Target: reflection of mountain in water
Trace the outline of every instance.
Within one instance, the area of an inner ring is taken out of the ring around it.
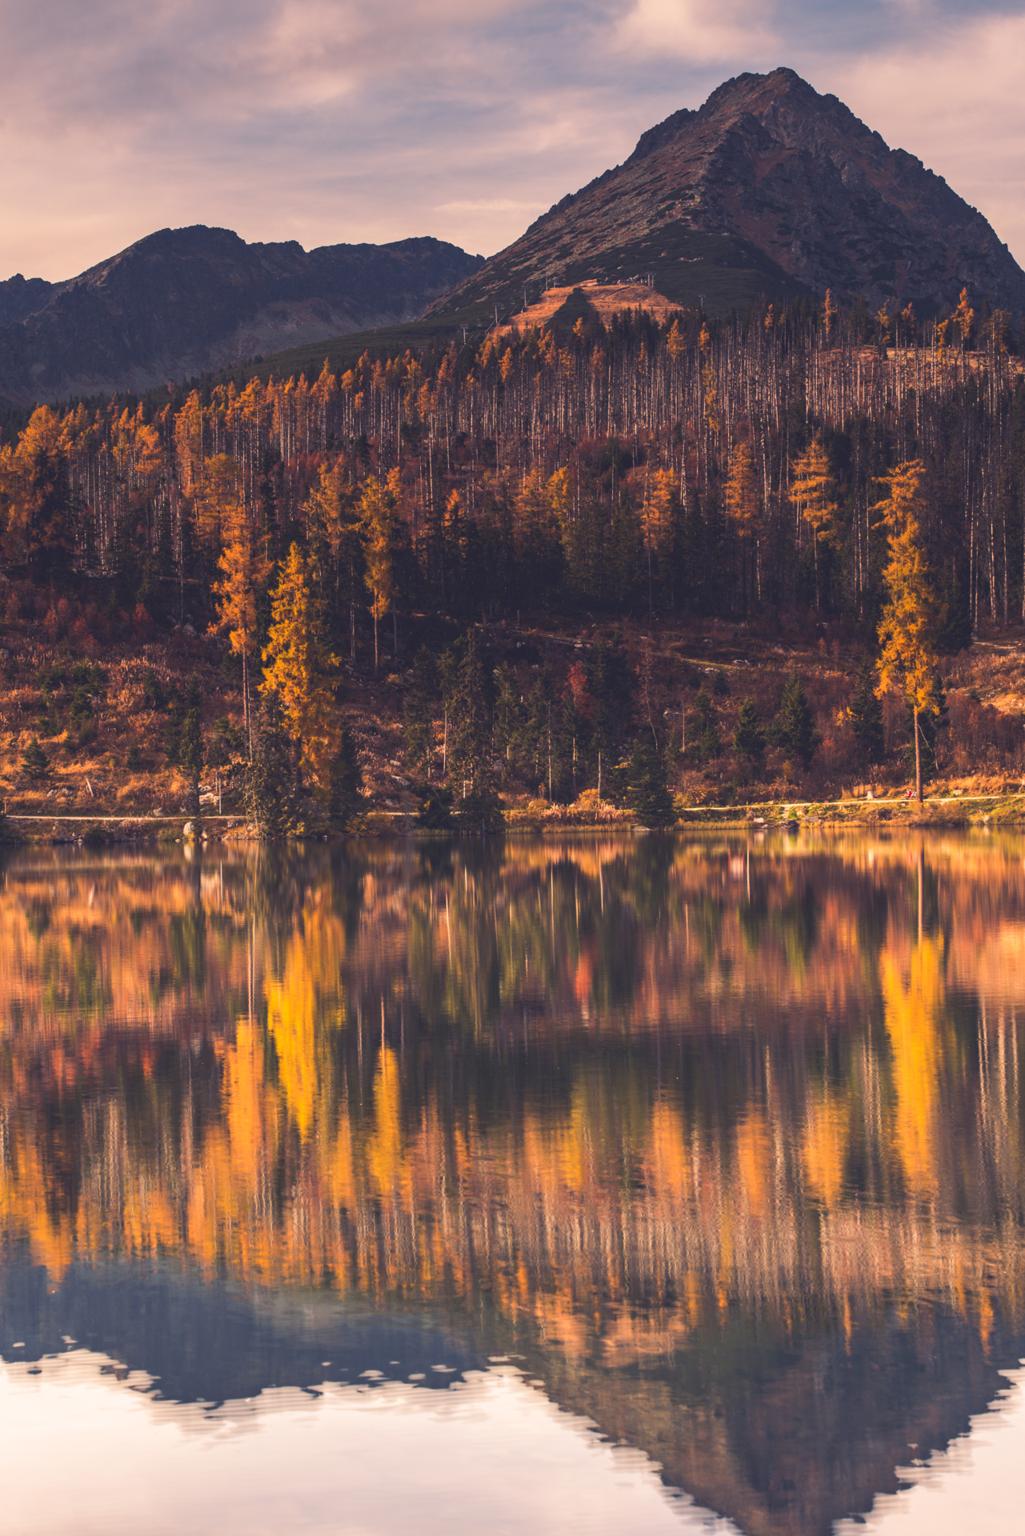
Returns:
[[[43,1269],[12,1259],[0,1273],[0,1357],[31,1363],[73,1347],[85,1348],[154,1378],[154,1396],[180,1402],[217,1403],[253,1397],[277,1385],[314,1389],[326,1380],[358,1382],[368,1371],[381,1379],[420,1378],[424,1388],[445,1388],[469,1370],[485,1368],[487,1359],[454,1329],[422,1309],[380,1309],[352,1299],[341,1305],[328,1293],[250,1292],[227,1280],[203,1280],[173,1269],[134,1262],[73,1265],[55,1287]]]
[[[1002,1381],[992,1359],[1015,1361],[1023,1340],[1000,1331],[985,1350],[975,1329],[943,1307],[897,1317],[891,1307],[844,1335],[823,1325],[805,1335],[789,1335],[746,1316],[661,1358],[613,1372],[594,1351],[570,1359],[535,1328],[488,1314],[436,1317],[424,1309],[376,1308],[322,1293],[256,1293],[142,1265],[73,1266],[54,1291],[41,1269],[12,1263],[5,1267],[0,1302],[1,1355],[27,1363],[71,1347],[85,1347],[155,1379],[154,1397],[204,1404],[251,1398],[272,1387],[289,1386],[315,1391],[324,1381],[417,1380],[422,1388],[445,1389],[470,1369],[487,1369],[488,1356],[514,1347],[524,1369],[544,1380],[547,1396],[615,1440],[637,1446],[663,1467],[665,1479],[752,1533],[827,1533],[840,1513],[867,1509],[876,1494],[898,1488],[895,1466],[948,1444],[995,1396]]]
[[[842,845],[833,852],[651,842],[414,856],[372,849],[360,863],[88,864],[13,864],[0,903],[0,941],[13,960],[0,981],[0,1225],[8,1255],[0,1291],[0,1344],[52,1351],[64,1334],[153,1375],[171,1398],[217,1400],[373,1370],[408,1377],[441,1362],[465,1371],[495,1354],[521,1353],[555,1400],[662,1462],[666,1478],[753,1533],[818,1533],[895,1484],[895,1466],[944,1443],[987,1403],[1022,1348],[1022,1129],[1016,1000],[995,954],[1012,953],[1025,924],[1025,876],[1017,847]]]

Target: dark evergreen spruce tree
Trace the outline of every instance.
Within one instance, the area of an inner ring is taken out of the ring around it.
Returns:
[[[45,778],[49,774],[50,763],[46,753],[36,736],[33,736],[22,753],[21,768],[26,777],[33,779]]]
[[[618,643],[608,642],[594,646],[587,667],[587,684],[591,702],[591,773],[593,782],[606,800],[619,792],[618,769],[634,726],[636,681],[626,653]]]
[[[749,699],[744,699],[740,705],[733,733],[733,747],[740,766],[749,771],[759,771],[762,766],[766,742],[764,733],[753,702]]]
[[[936,633],[936,648],[942,655],[956,655],[971,645],[973,628],[967,574],[962,564],[949,577],[941,589],[938,621]]]
[[[477,631],[471,628],[449,658],[446,669],[447,753],[449,779],[459,796],[463,797],[475,791],[481,778],[488,777],[492,748],[491,670]]]
[[[788,756],[796,758],[805,770],[809,767],[818,745],[819,739],[812,710],[800,679],[795,675],[790,675],[784,683],[779,708],[773,723],[772,739]]]
[[[482,831],[497,829],[502,823],[501,808],[496,789],[494,764],[492,699],[493,677],[491,665],[477,631],[472,628],[455,651],[446,668],[446,692],[448,771],[449,782],[455,793],[459,824],[469,830]]]
[[[850,710],[853,731],[861,763],[866,767],[882,763],[885,757],[885,741],[882,703],[876,692],[877,673],[872,660],[866,660],[858,672],[855,689],[851,699]]]
[[[712,700],[705,689],[701,689],[695,698],[693,714],[688,733],[688,752],[698,764],[706,764],[718,757],[721,751],[721,739],[718,722]]]
[[[403,733],[406,757],[411,769],[429,781],[433,775],[434,728],[438,695],[438,669],[433,656],[424,646],[420,648],[409,670],[403,708]]]
[[[448,786],[425,782],[416,788],[417,803],[416,818],[417,825],[426,830],[437,831],[450,831],[454,826],[452,790]]]
[[[183,809],[188,817],[199,817],[201,808],[200,789],[200,779],[203,760],[203,740],[200,714],[198,703],[192,702],[184,713],[178,743],[178,760],[186,781],[186,791]]]
[[[253,751],[246,782],[246,802],[248,814],[262,837],[271,838],[283,836],[294,830],[302,818],[302,802],[296,748],[284,727],[275,697],[272,693],[263,698],[255,714],[253,734]]]
[[[351,828],[363,808],[363,775],[352,733],[342,725],[338,746],[331,764],[328,788],[328,813],[331,824],[337,831]]]
[[[672,824],[675,818],[673,801],[667,785],[664,761],[649,732],[644,732],[634,741],[628,760],[624,798],[628,806],[636,815],[642,826],[653,828],[663,828]]]

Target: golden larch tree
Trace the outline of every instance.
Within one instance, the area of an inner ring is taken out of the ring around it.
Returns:
[[[913,721],[916,796],[923,799],[920,726],[922,714],[939,714],[940,704],[935,636],[937,606],[924,551],[922,535],[924,464],[919,460],[904,461],[879,480],[886,492],[873,509],[887,532],[888,554],[883,574],[887,598],[878,631],[880,653],[877,663],[879,697],[890,691],[902,694],[911,710]]]
[[[376,673],[379,663],[379,621],[393,610],[396,585],[394,566],[394,546],[401,492],[401,484],[398,469],[392,469],[385,479],[370,475],[364,483],[359,501],[359,518],[363,541],[365,583],[371,600],[370,609],[374,627],[374,665]]]
[[[672,470],[661,468],[646,476],[639,514],[640,527],[647,565],[649,596],[649,610],[653,610],[654,565],[668,554],[673,538],[676,504],[676,480]]]
[[[744,537],[751,537],[757,530],[760,513],[760,507],[752,447],[749,440],[741,439],[735,446],[731,454],[725,487],[724,498],[726,512],[737,531]]]
[[[345,602],[349,610],[350,659],[356,659],[357,599],[361,584],[360,568],[362,563],[360,535],[362,527],[355,503],[356,498],[347,481],[344,461],[339,457],[334,462],[321,465],[317,478],[302,507],[307,533],[307,544],[316,562],[318,578],[326,599],[333,607]]]
[[[640,510],[640,520],[642,536],[646,550],[655,555],[661,555],[666,551],[672,538],[676,493],[676,477],[670,469],[661,468],[654,471],[646,480]]]
[[[337,757],[340,725],[335,695],[338,658],[330,653],[324,639],[322,617],[307,559],[297,544],[293,543],[280,569],[277,583],[271,594],[271,621],[264,650],[261,692],[275,695],[287,731],[297,745],[301,762],[322,788],[328,788],[331,766]]]
[[[753,449],[749,439],[738,440],[731,453],[724,490],[724,506],[727,517],[740,537],[743,551],[753,544],[755,551],[755,585],[759,587],[758,554],[757,545],[761,519],[761,504],[755,470]],[[748,591],[746,552],[742,558],[742,583],[746,605]]]
[[[219,577],[213,588],[217,609],[211,631],[226,633],[231,651],[241,658],[243,675],[243,703],[245,728],[251,749],[251,724],[249,662],[256,645],[258,629],[258,602],[266,587],[271,568],[264,539],[255,535],[244,517],[226,539],[218,561]]]
[[[838,536],[837,521],[838,507],[835,498],[835,487],[828,454],[820,433],[816,432],[803,452],[793,461],[789,499],[812,532],[816,596],[816,608],[820,604],[819,544],[836,544]]]
[[[215,614],[210,631],[226,634],[232,653],[241,657],[243,676],[243,706],[246,734],[251,756],[251,724],[249,663],[256,646],[258,623],[257,605],[269,579],[271,563],[267,555],[265,538],[254,528],[242,494],[241,479],[236,462],[225,453],[207,459],[196,501],[197,522],[202,538],[221,542],[217,565],[219,574],[214,584]]]
[[[975,319],[975,312],[971,304],[967,287],[963,287],[960,293],[958,303],[951,317],[959,333],[962,350],[967,350],[973,331]]]
[[[328,558],[332,565],[336,565],[342,558],[347,537],[355,527],[346,481],[344,461],[337,459],[332,463],[324,462],[319,469],[317,479],[302,506],[308,543]]]

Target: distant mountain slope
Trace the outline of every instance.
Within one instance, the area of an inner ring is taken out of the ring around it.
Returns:
[[[892,149],[834,96],[821,95],[790,69],[742,75],[720,86],[699,110],[680,110],[643,135],[630,158],[555,205],[518,239],[431,307],[431,313],[465,316],[520,310],[551,283],[573,284],[589,277],[615,281],[652,274],[657,290],[680,303],[702,302],[713,311],[748,305],[753,299],[832,290],[839,299],[863,297],[874,306],[890,298],[929,311],[952,305],[965,284],[975,298],[1016,311],[1025,309],[1025,275],[985,219],[910,154]]]
[[[157,232],[71,280],[55,284],[16,277],[0,284],[0,394],[19,401],[86,395],[111,390],[143,390],[260,353],[418,317],[428,302],[479,267],[482,260],[435,238],[408,239],[384,245],[337,245],[306,251],[296,243],[248,244],[232,231],[196,226]]]

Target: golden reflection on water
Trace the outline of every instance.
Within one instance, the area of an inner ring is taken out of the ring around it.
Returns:
[[[314,1293],[389,1316],[426,1314],[463,1338],[471,1355],[518,1350],[557,1402],[662,1462],[667,1479],[751,1532],[816,1533],[893,1487],[908,1446],[939,1448],[993,1397],[1025,1338],[1023,1122],[1017,1058],[1025,998],[1025,844],[1017,838],[628,840],[410,846],[159,858],[29,852],[7,861],[0,898],[0,1228],[8,1271],[30,1264],[59,1295],[86,1268],[135,1266],[201,1286],[230,1285],[256,1309]],[[210,1395],[230,1396],[234,1364],[209,1350]]]

